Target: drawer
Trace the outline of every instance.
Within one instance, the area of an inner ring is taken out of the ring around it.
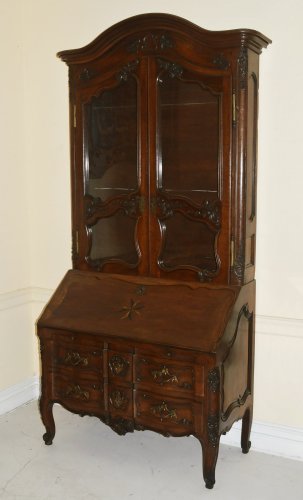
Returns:
[[[111,350],[108,350],[108,373],[109,379],[117,382],[118,383],[125,382],[132,383],[132,354],[128,352],[124,352]]]
[[[91,371],[99,372],[97,373],[102,375],[103,369],[103,351],[93,346],[85,346],[67,342],[62,342],[58,343],[54,343],[54,349],[53,366],[60,368],[71,368],[80,372]]]
[[[108,389],[108,403],[109,411],[112,416],[117,416],[115,415],[123,416],[124,418],[133,416],[133,393],[132,389],[120,386],[113,384],[109,384]]]
[[[202,405],[194,402],[170,397],[165,399],[142,391],[135,392],[135,417],[136,423],[144,427],[159,431],[165,434],[180,435],[187,435],[193,433],[195,429],[195,420],[197,415],[202,413]]]
[[[88,334],[90,333],[82,333],[66,330],[50,330],[51,334],[51,338],[53,341],[61,343],[62,342],[70,345],[74,344],[86,346],[93,347],[97,349],[99,348],[103,349],[103,340],[101,340],[99,336]]]
[[[148,388],[153,391],[169,393],[174,392],[190,396],[195,393],[195,375],[196,367],[190,364],[167,360],[149,357],[137,356],[135,362],[135,376],[134,381],[139,389]],[[201,384],[203,384],[203,378],[201,373],[200,380]]]
[[[104,392],[103,381],[96,378],[87,376],[73,379],[69,377],[61,375],[53,374],[53,398],[64,405],[69,409],[86,412],[87,411],[98,411],[104,409]]]

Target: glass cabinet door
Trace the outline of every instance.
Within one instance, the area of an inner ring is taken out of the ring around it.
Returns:
[[[86,259],[90,266],[100,270],[109,264],[116,265],[118,270],[124,267],[132,268],[137,266],[140,258],[140,251],[137,239],[137,224],[141,211],[141,205],[139,193],[140,181],[138,143],[138,82],[136,75],[129,73],[119,74],[114,85],[101,91],[84,104],[84,173],[86,224],[89,244]]]
[[[217,241],[221,226],[221,182],[222,160],[221,134],[222,122],[221,118],[222,108],[220,83],[212,76],[192,74],[176,64],[168,61],[158,60],[157,95],[157,164],[155,198],[153,204],[160,228],[161,244],[158,253],[158,265],[162,271],[170,272],[184,270],[194,271],[202,281],[210,279],[219,273],[220,261],[217,249]]]

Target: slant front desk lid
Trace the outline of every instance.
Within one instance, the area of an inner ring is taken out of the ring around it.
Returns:
[[[43,312],[38,322],[39,327],[51,328],[102,335],[109,338],[121,338],[135,341],[174,346],[210,352],[215,352],[217,344],[223,334],[231,314],[240,289],[235,286],[209,286],[205,284],[120,275],[84,272],[73,270],[67,273]]]

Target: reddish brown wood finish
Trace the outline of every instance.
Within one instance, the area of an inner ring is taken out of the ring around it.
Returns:
[[[178,17],[162,14],[147,14],[128,19],[110,28],[86,47],[57,54],[69,65],[72,205],[73,270],[68,272],[38,321],[42,366],[41,417],[46,428],[45,443],[51,444],[55,434],[52,406],[56,401],[72,412],[97,416],[121,435],[136,430],[150,429],[165,435],[182,436],[192,434],[198,438],[203,448],[203,473],[207,489],[213,487],[220,435],[229,430],[236,420],[243,419],[241,445],[243,453],[249,452],[253,402],[255,284],[254,280],[256,217],[258,56],[271,40],[254,30],[206,31]]]

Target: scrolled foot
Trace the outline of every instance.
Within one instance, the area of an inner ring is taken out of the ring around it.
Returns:
[[[208,489],[213,489],[214,483],[215,485],[215,480],[210,479],[206,479],[208,480],[205,480],[205,487]]]
[[[252,422],[252,414],[253,416],[252,408],[248,408],[244,415],[242,422],[241,442],[241,446],[243,454],[247,454],[248,453],[251,446],[251,443],[249,439],[250,437],[251,428]]]
[[[51,433],[47,432],[43,435],[43,439],[45,443],[45,445],[51,445],[53,441],[53,437],[54,437]]]
[[[242,452],[243,454],[247,454],[249,451],[251,447],[251,441],[248,441],[247,444],[247,446],[242,447]]]

